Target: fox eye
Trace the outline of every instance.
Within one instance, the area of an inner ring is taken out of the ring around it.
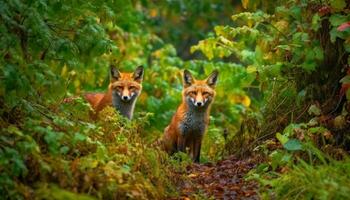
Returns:
[[[203,92],[202,95],[209,95],[209,93],[207,92]]]
[[[198,93],[194,91],[192,91],[188,94],[195,95]]]
[[[119,90],[123,90],[123,88],[124,87],[120,86],[115,87]]]
[[[127,89],[132,90],[136,88],[137,87],[133,86],[129,86],[129,88]]]

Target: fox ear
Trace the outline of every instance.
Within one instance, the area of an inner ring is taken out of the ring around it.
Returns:
[[[110,68],[111,81],[117,81],[120,77],[120,73],[118,69],[113,65],[111,65]]]
[[[188,70],[184,70],[183,75],[183,83],[185,87],[191,86],[193,84],[194,80],[192,75]]]
[[[208,76],[207,80],[207,84],[211,87],[215,87],[217,82],[219,72],[217,71],[219,70],[215,70]]]
[[[138,66],[140,67],[137,67],[133,75],[134,80],[138,82],[141,82],[143,79],[144,71],[144,67],[142,66]]]

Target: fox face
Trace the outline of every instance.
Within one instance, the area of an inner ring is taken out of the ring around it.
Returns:
[[[118,69],[111,65],[110,72],[110,83],[108,89],[106,93],[88,93],[84,94],[85,99],[90,103],[95,112],[91,115],[94,119],[99,115],[97,114],[107,106],[113,105],[121,114],[129,119],[132,119],[134,109],[137,97],[140,95],[142,88],[142,83],[144,71],[143,67],[139,66],[133,73],[121,73]]]
[[[208,107],[213,100],[215,96],[215,88],[218,76],[218,71],[216,70],[211,73],[206,80],[195,80],[191,74],[188,70],[185,70],[183,76],[184,89],[183,92],[184,102],[186,102],[189,106],[199,108],[204,107]]]
[[[135,71],[134,73],[122,73],[114,67],[111,67],[111,87],[114,99],[115,98],[117,98],[124,102],[129,102],[135,100],[139,95],[141,93],[142,87],[141,83],[143,78],[144,70],[142,66],[139,66]]]
[[[122,73],[114,67],[111,67],[111,82],[109,88],[111,91],[111,100],[113,105],[121,114],[129,119],[132,119],[135,105],[137,98],[140,94],[142,89],[142,85],[141,85],[143,78],[144,70],[142,66],[140,66],[132,73]]]

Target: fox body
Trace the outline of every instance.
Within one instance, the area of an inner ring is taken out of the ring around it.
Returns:
[[[112,65],[110,73],[111,77],[107,92],[105,93],[87,93],[84,95],[85,99],[89,102],[97,114],[107,106],[113,105],[121,114],[129,119],[132,119],[135,105],[136,101],[142,90],[142,83],[144,71],[143,67],[141,66],[136,69],[134,73],[122,73]]]
[[[189,71],[185,70],[183,74],[183,83],[182,102],[173,117],[170,124],[165,128],[162,140],[163,148],[170,154],[180,151],[185,152],[186,148],[189,148],[189,153],[193,161],[199,162],[201,145],[203,136],[205,133],[209,123],[210,108],[215,96],[215,87],[218,76],[218,71],[215,70],[206,80],[195,80]]]

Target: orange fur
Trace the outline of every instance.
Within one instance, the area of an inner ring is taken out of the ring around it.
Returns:
[[[182,102],[179,106],[170,123],[164,130],[164,134],[162,139],[163,149],[170,154],[172,154],[178,151],[186,151],[186,148],[189,148],[189,152],[191,157],[195,162],[199,162],[201,145],[203,136],[209,124],[210,108],[215,96],[215,86],[218,74],[216,70],[205,80],[195,80],[188,71],[184,71],[184,88],[182,94]],[[201,106],[198,106],[199,102]]]
[[[95,115],[92,117],[96,117],[100,111],[101,111],[107,106],[113,106],[113,90],[117,94],[115,98],[119,98],[118,95],[127,97],[131,99],[136,93],[136,98],[132,100],[134,101],[140,93],[142,89],[142,85],[141,85],[143,73],[143,69],[144,68],[140,67],[136,70],[142,70],[141,74],[136,77],[135,73],[122,73],[111,67],[111,79],[109,84],[108,89],[105,93],[87,93],[82,96],[88,101],[95,112]],[[133,109],[128,112],[133,112]]]

